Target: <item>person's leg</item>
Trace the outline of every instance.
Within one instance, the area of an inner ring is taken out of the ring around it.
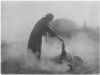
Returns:
[[[31,49],[34,54],[36,51],[36,42],[37,38],[36,37],[32,37],[32,36],[31,34],[28,42],[28,48],[30,51]]]
[[[37,58],[40,59],[41,57],[41,47],[42,41],[42,37],[38,39],[37,42],[37,49],[36,54],[37,52]]]
[[[32,51],[35,55],[37,51],[37,40],[34,40],[34,42],[32,47]]]
[[[36,55],[37,49],[37,39],[32,39],[32,40],[28,42],[28,50],[31,50],[34,55]]]

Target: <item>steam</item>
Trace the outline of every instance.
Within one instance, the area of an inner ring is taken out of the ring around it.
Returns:
[[[2,52],[2,62],[8,61],[12,61],[12,62],[16,60],[17,63],[18,61],[21,65],[21,68],[26,69],[30,68],[34,70],[34,69],[39,70],[47,71],[55,73],[63,72],[67,72],[70,68],[67,61],[63,61],[63,63],[61,64],[57,64],[54,59],[55,58],[60,55],[61,51],[61,42],[58,42],[60,41],[56,39],[58,38],[54,38],[48,37],[46,42],[44,37],[43,36],[42,49],[42,56],[41,60],[38,60],[34,54],[33,54],[31,50],[27,50],[27,45],[28,41],[27,40],[29,39],[22,40],[15,42],[7,43],[7,44],[5,43],[1,50]],[[72,33],[70,39],[68,37],[64,36],[64,40],[66,47],[66,52],[72,53],[70,54],[73,56],[77,56],[81,57],[84,62],[89,65],[93,68],[95,68],[99,63],[99,43],[97,37],[98,39],[98,34],[93,35],[95,34],[93,33],[94,34],[88,33],[92,31],[85,32],[87,31],[83,29],[77,29],[77,27],[72,25],[71,27],[67,26],[68,27],[71,28],[68,30],[72,30],[70,32]],[[58,29],[58,30],[63,31],[63,29],[64,27],[65,29],[67,25],[65,21],[62,22],[65,24],[63,24],[63,28],[59,28]],[[57,27],[60,27],[62,25],[60,22],[60,26]],[[66,29],[64,31],[66,33],[67,33]],[[91,35],[94,37],[89,37]],[[74,24],[73,22],[72,24]]]
[[[21,66],[21,68],[26,69],[30,68],[34,70],[34,69],[39,70],[47,71],[55,73],[67,72],[70,68],[68,65],[68,62],[67,61],[63,61],[63,63],[61,64],[54,63],[56,62],[52,59],[57,56],[61,53],[60,49],[61,50],[60,46],[58,52],[60,53],[56,53],[58,48],[56,47],[60,45],[61,44],[57,42],[57,39],[55,44],[54,42],[54,47],[51,48],[51,49],[49,48],[50,44],[52,47],[52,44],[44,42],[42,43],[46,46],[42,46],[45,47],[41,49],[45,49],[47,50],[46,52],[45,51],[42,52],[45,52],[44,55],[45,54],[50,50],[52,49],[51,53],[49,52],[52,55],[51,56],[47,56],[46,58],[45,56],[40,59],[42,60],[38,60],[34,54],[33,54],[31,50],[27,50],[27,40],[26,43],[24,39],[24,42],[22,41],[11,44],[8,44],[12,46],[9,46],[2,49],[3,50],[4,50],[5,55],[2,56],[3,58],[2,62],[3,61],[15,61],[15,58],[17,62],[20,62]],[[79,33],[75,36],[72,37],[74,38],[70,38],[72,39],[68,42],[65,41],[66,47],[66,52],[70,52],[73,55],[79,56],[84,60],[86,64],[89,64],[93,66],[92,68],[99,63],[97,63],[98,61],[98,43],[95,42],[87,37],[87,34],[82,32],[83,33]],[[53,50],[55,51],[55,57],[53,54],[53,57],[50,57],[52,56]]]
[[[65,72],[69,70],[71,68],[68,66],[68,62],[64,62],[61,64],[57,64],[51,59],[45,58],[41,58],[43,59],[39,60],[35,57],[37,56],[35,55],[30,51],[32,50],[28,50],[28,54],[26,56],[22,57],[21,62],[22,63],[21,67],[25,69],[25,68],[28,69],[29,68],[37,70],[49,71],[55,73],[61,72]]]
[[[67,62],[65,62],[62,64],[56,64],[53,60],[49,58],[50,59],[46,58],[41,58],[43,59],[39,60],[35,57],[37,56],[33,54],[31,50],[27,50],[25,47],[25,43],[23,47],[23,48],[19,46],[21,45],[22,47],[22,44],[19,43],[24,43],[26,42],[21,42],[16,44],[11,44],[14,45],[9,48],[5,48],[2,50],[7,49],[4,53],[6,54],[1,57],[3,57],[2,62],[9,61],[13,61],[11,62],[15,61],[19,62],[21,64],[21,68],[26,69],[30,68],[33,69],[39,70],[48,71],[55,73],[68,71],[69,70],[69,66],[68,66]]]

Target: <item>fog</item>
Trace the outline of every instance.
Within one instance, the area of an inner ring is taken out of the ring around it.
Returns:
[[[49,37],[43,37],[42,40],[42,59],[40,60],[41,62],[39,63],[39,60],[37,60],[31,51],[32,50],[27,50],[27,45],[30,33],[33,28],[35,24],[40,18],[44,16],[48,13],[50,13],[54,14],[55,17],[53,22],[49,23],[53,26],[54,26],[58,33],[63,37],[65,45],[66,45],[66,52],[68,52],[73,56],[80,56],[85,63],[86,64],[93,68],[90,69],[96,69],[99,64],[99,10],[99,2],[55,2],[12,2],[8,1],[10,2],[1,2],[1,40],[2,44],[4,44],[1,49],[2,54],[2,61],[17,61],[23,64],[20,66],[23,68],[35,68],[40,70],[40,69],[48,71],[51,71],[55,73],[68,71],[70,67],[67,64],[67,62],[63,62],[63,63],[58,65],[54,63],[54,61],[50,60],[55,58],[55,57],[60,55],[61,51],[61,43],[55,36],[54,38],[47,36]],[[46,38],[47,40],[47,41],[45,40]]]
[[[28,39],[30,32],[34,26],[37,21],[42,17],[46,15],[47,13],[51,13],[54,14],[56,20],[57,17],[58,18],[64,18],[75,21],[77,24],[78,25],[82,26],[85,20],[88,26],[90,26],[94,27],[99,25],[99,2],[69,2],[71,1],[67,2],[51,2],[53,1],[49,2],[20,2],[22,1],[18,2],[19,1],[12,2],[10,1],[8,2],[4,1],[6,2],[1,2],[1,15],[2,13],[1,17],[2,23],[1,21],[2,25],[1,27],[2,29],[2,40],[5,40],[11,42],[11,41],[15,41],[23,39]]]

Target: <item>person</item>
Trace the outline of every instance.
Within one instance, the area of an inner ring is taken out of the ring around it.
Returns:
[[[53,14],[50,13],[48,14],[44,17],[39,20],[34,27],[30,35],[28,43],[28,49],[32,50],[32,51],[36,56],[39,60],[41,56],[41,51],[42,37],[44,35],[46,35],[47,31],[50,35],[54,36],[58,36],[57,35],[49,26],[49,24],[53,19],[54,18]],[[58,38],[61,40],[59,37]]]

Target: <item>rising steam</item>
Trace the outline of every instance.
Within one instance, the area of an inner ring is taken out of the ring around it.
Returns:
[[[13,61],[19,62],[22,69],[30,69],[30,67],[33,71],[34,69],[36,70],[40,70],[47,71],[55,73],[64,72],[66,72],[70,70],[70,67],[68,65],[68,61],[63,61],[63,63],[61,64],[57,64],[54,59],[55,58],[60,55],[61,51],[61,43],[56,38],[52,38],[50,36],[46,42],[43,38],[42,52],[42,56],[41,60],[36,59],[36,56],[30,51],[32,50],[27,50],[27,45],[28,39],[16,42],[8,43],[4,42],[1,44],[3,44],[1,48],[2,56],[2,62],[9,61],[15,62]],[[95,69],[98,64],[99,58],[99,44],[98,35],[94,33],[90,34],[88,30],[86,33],[86,29],[84,32],[84,29],[70,28],[73,29],[71,33],[75,32],[74,33],[73,35],[72,33],[70,39],[65,36],[64,35],[64,40],[66,47],[66,52],[72,53],[70,54],[73,56],[77,56],[81,57],[84,62],[92,67],[92,70]],[[63,23],[63,28],[65,28],[64,25]],[[67,33],[66,29],[64,32]],[[62,27],[61,30],[59,31],[62,31]],[[93,35],[92,36],[92,37],[89,36]],[[65,25],[67,25],[66,23]]]

